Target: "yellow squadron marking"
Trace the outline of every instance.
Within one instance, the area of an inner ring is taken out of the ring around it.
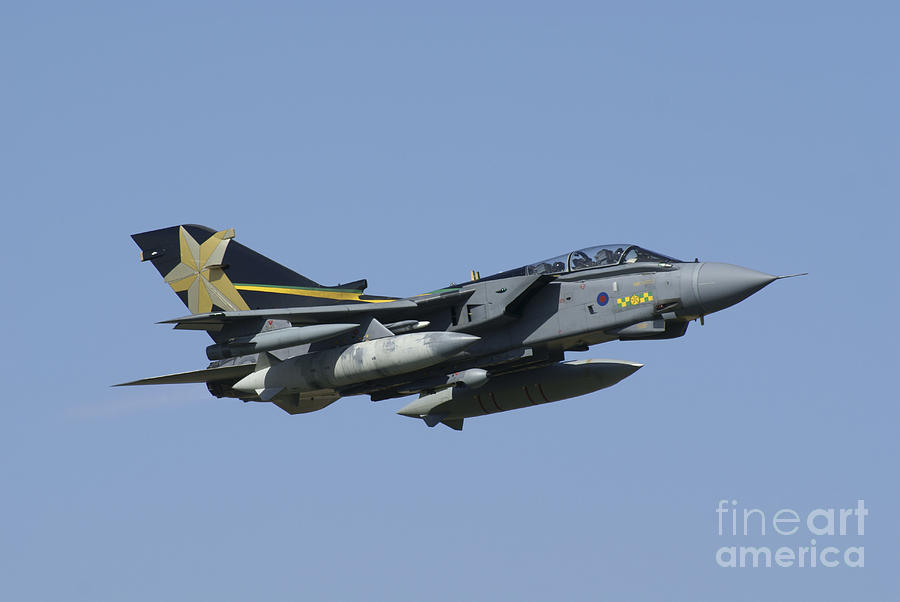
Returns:
[[[194,314],[211,312],[214,305],[230,311],[250,309],[222,269],[222,263],[227,246],[234,235],[234,229],[225,230],[214,234],[201,245],[182,227],[179,228],[180,263],[173,268],[164,278],[175,292],[188,291],[188,308]]]
[[[648,292],[644,292],[640,295],[636,294],[620,298],[617,298],[616,303],[623,309],[628,307],[629,305],[636,306],[643,303],[652,302],[654,297]]]
[[[274,293],[339,300],[360,301],[374,303],[389,302],[393,299],[360,299],[362,293],[338,291],[321,290],[263,285],[237,284],[235,288],[241,291],[248,291]]]

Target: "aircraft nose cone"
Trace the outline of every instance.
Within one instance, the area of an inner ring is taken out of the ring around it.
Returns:
[[[729,307],[747,298],[775,280],[775,276],[739,266],[722,263],[703,263],[699,269],[697,281],[697,294],[703,314],[709,314]]]

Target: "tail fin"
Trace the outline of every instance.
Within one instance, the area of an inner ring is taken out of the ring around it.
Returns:
[[[141,248],[141,261],[150,261],[192,313],[207,313],[218,309],[228,311],[304,306],[369,301],[376,298],[361,298],[366,285],[365,279],[336,287],[324,287],[309,279],[235,241],[233,228],[217,232],[208,227],[196,225],[181,225],[132,235],[133,240]]]

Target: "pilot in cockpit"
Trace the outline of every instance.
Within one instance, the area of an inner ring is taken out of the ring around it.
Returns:
[[[605,266],[612,265],[614,261],[613,255],[611,251],[607,249],[601,249],[596,252],[594,259],[594,264],[598,266]]]
[[[594,264],[588,256],[582,251],[574,251],[571,256],[571,265],[572,269],[576,270],[585,269],[593,266]]]

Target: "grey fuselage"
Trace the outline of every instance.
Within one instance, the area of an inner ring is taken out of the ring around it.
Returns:
[[[406,316],[429,324],[428,330],[466,333],[478,336],[479,340],[451,358],[428,368],[394,377],[368,381],[339,390],[340,395],[369,394],[375,400],[406,395],[444,384],[448,373],[473,368],[489,369],[493,375],[559,362],[568,350],[584,351],[591,345],[614,340],[640,340],[676,338],[684,334],[690,321],[739,302],[774,280],[774,276],[728,264],[692,262],[636,262],[553,274],[498,275],[471,281],[447,290],[459,301],[427,311],[427,306]],[[272,351],[280,359],[318,351],[314,343]],[[212,364],[216,366],[256,362],[255,354]],[[235,391],[213,391],[228,396],[247,397]],[[347,345],[360,339],[348,334]]]
[[[440,422],[458,431],[466,418],[562,400],[613,386],[639,369],[641,364],[619,360],[565,360],[565,351],[586,351],[590,346],[612,340],[647,340],[683,337],[691,321],[739,302],[780,277],[729,264],[686,262],[633,245],[597,245],[482,278],[474,271],[471,281],[408,298],[366,295],[366,278],[326,287],[235,241],[234,229],[218,230],[190,223],[132,235],[144,261],[151,263],[192,314],[164,321],[178,329],[205,330],[215,343],[205,350],[212,363],[207,368],[129,381],[120,386],[205,383],[212,396],[273,403],[292,415],[319,410],[345,396],[366,394],[374,401],[410,395],[420,396],[397,413],[423,419],[430,427]]]

